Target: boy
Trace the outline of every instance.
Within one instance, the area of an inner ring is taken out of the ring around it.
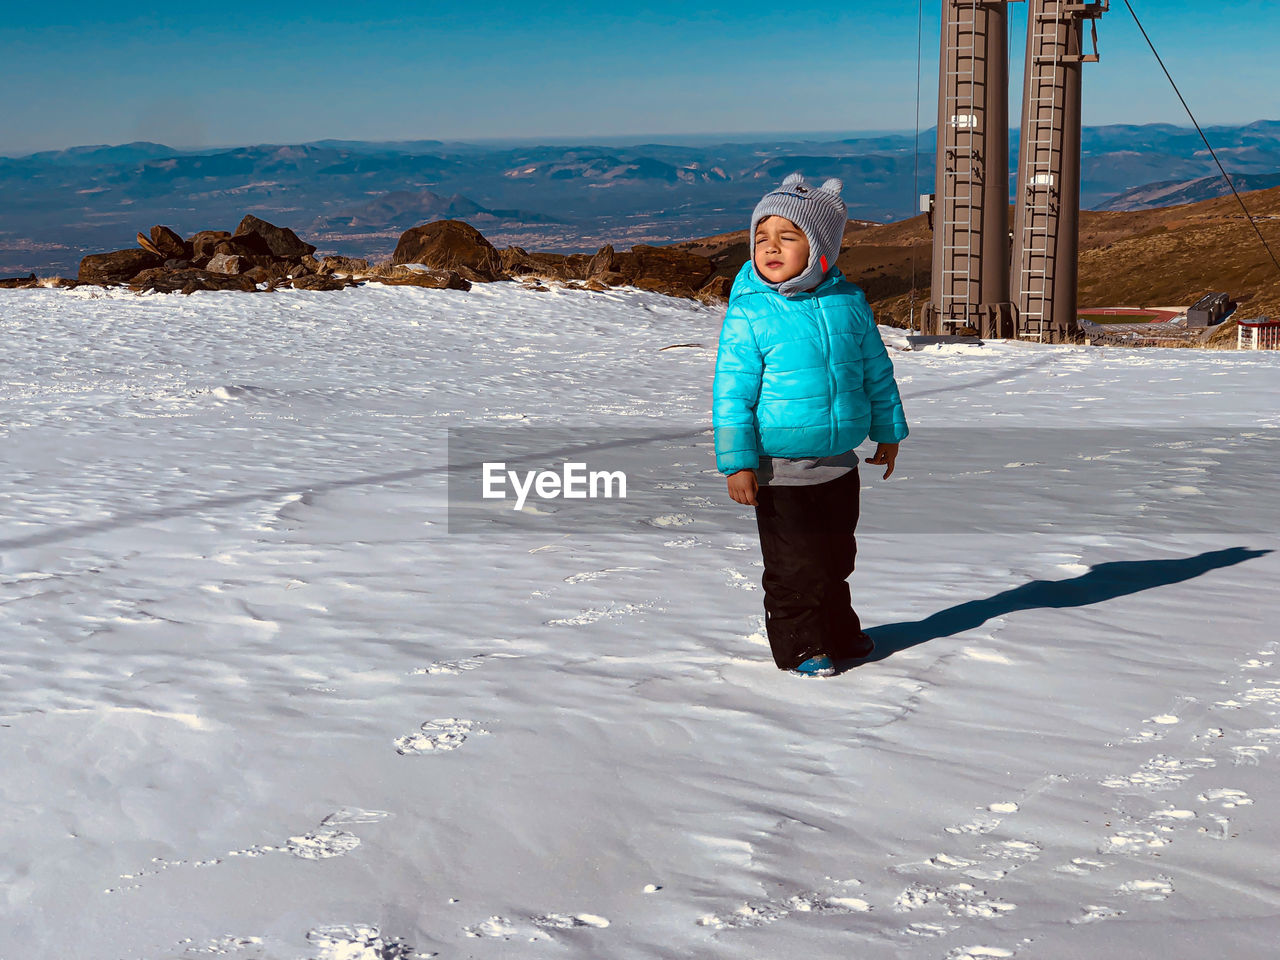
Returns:
[[[764,564],[763,584],[767,634],[777,667],[806,676],[834,675],[834,660],[865,658],[874,650],[851,604],[847,579],[854,567],[860,486],[856,447],[869,436],[878,446],[866,463],[886,465],[885,479],[892,474],[900,442],[909,434],[891,363],[863,292],[834,267],[847,218],[840,179],[830,178],[817,188],[793,172],[755,207],[750,225],[750,256],[735,279],[720,337],[713,389],[713,422],[718,471],[728,476],[728,493],[737,502],[755,506]]]

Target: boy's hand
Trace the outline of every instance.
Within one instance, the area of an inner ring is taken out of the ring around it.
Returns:
[[[887,479],[893,472],[895,463],[899,448],[899,443],[878,443],[874,457],[864,459],[867,464],[887,464],[883,479]]]
[[[743,469],[729,476],[727,480],[729,494],[734,501],[747,505],[758,505],[756,496],[758,488],[756,473],[751,469]]]

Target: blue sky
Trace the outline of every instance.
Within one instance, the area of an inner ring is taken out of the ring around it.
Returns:
[[[0,48],[0,156],[82,144],[153,140],[181,147],[336,139],[576,138],[615,135],[911,129],[915,121],[917,6],[909,0],[831,4],[742,4],[691,9],[684,3],[659,3],[617,11],[599,5],[484,3],[410,6],[381,3],[302,3],[172,5],[157,12],[132,4],[62,3],[8,19]],[[1272,49],[1280,30],[1280,4],[1265,0],[1232,3],[1215,17],[1191,0],[1132,0],[1202,123],[1231,123],[1280,118],[1280,59]],[[1120,0],[1115,1],[1098,28],[1103,62],[1085,67],[1085,122],[1096,123],[1187,122]],[[922,127],[934,122],[940,0],[925,0]],[[1027,3],[1013,3],[1016,57],[1020,57]]]

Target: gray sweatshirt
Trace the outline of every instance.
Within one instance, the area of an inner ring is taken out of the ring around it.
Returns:
[[[756,471],[758,485],[783,486],[817,484],[833,480],[856,468],[858,464],[858,453],[856,448],[844,453],[827,457],[791,459],[761,455],[759,467]]]

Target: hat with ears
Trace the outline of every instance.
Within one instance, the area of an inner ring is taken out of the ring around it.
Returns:
[[[753,211],[749,235],[751,260],[754,270],[756,229],[766,216],[777,215],[788,219],[803,231],[808,240],[810,248],[808,264],[798,276],[776,284],[759,278],[783,295],[815,288],[835,265],[848,216],[847,206],[840,196],[843,184],[839,178],[827,178],[820,187],[808,183],[800,172],[795,172],[786,176],[778,188],[764,196]]]

